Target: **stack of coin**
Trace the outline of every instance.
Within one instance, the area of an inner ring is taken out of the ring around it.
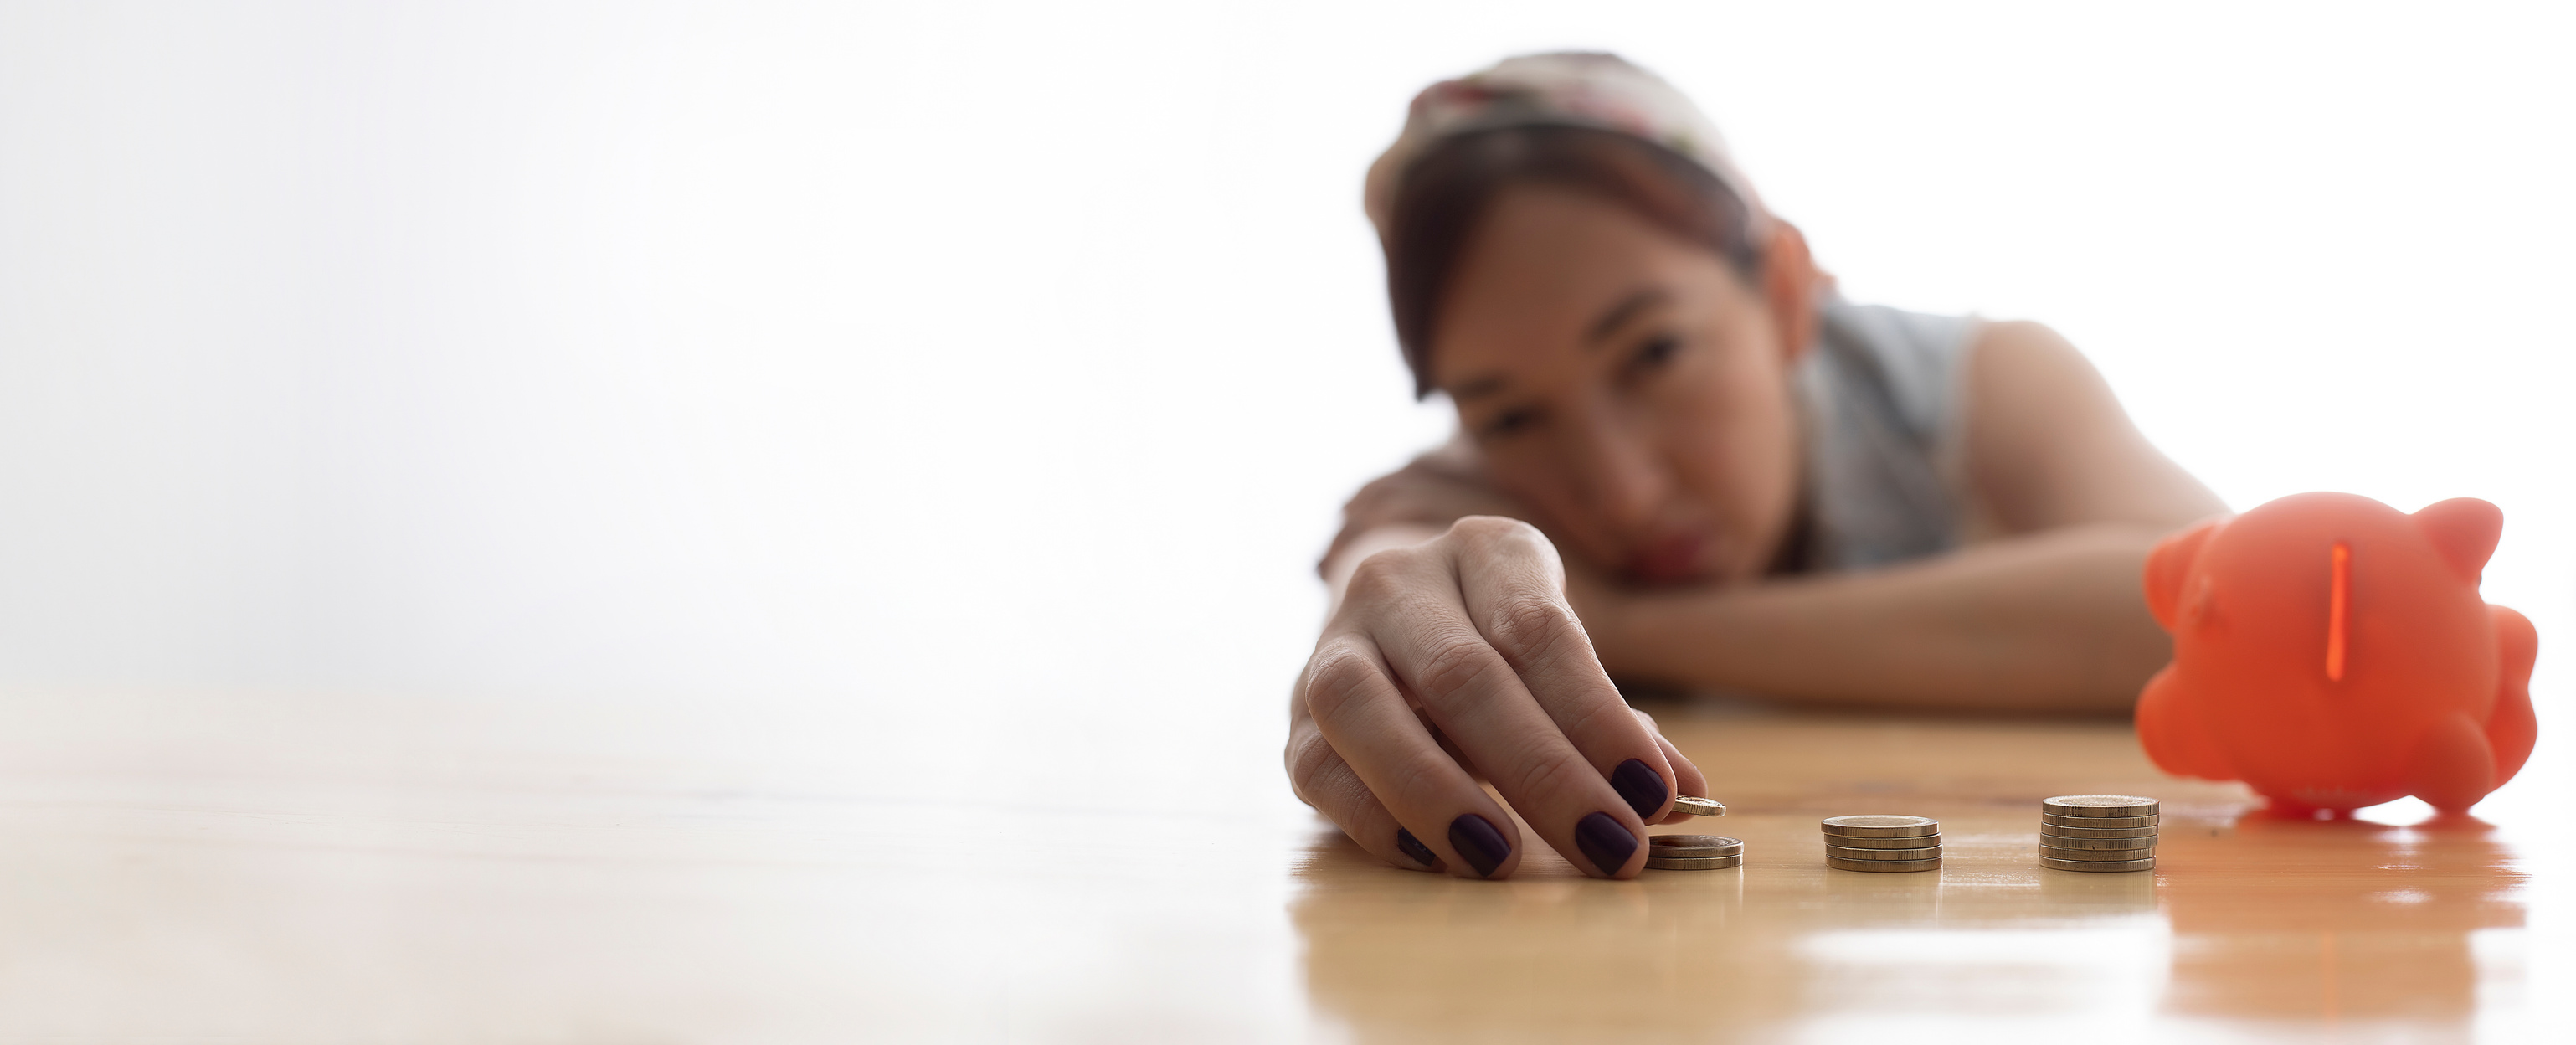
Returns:
[[[1823,819],[1826,865],[1836,869],[1871,872],[1906,872],[1932,870],[1941,867],[1941,842],[1936,819],[1901,815],[1853,815]]]
[[[2088,872],[2119,872],[2152,870],[2160,807],[2156,798],[2112,795],[2074,795],[2046,798],[2042,804],[2042,822],[2038,851],[2040,864],[2050,869]]]
[[[1649,839],[1649,852],[1645,866],[1650,869],[1677,870],[1698,870],[1732,868],[1742,865],[1743,841],[1732,837],[1705,835],[1651,835]]]

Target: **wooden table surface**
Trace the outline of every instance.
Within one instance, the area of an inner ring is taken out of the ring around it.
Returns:
[[[1384,868],[1268,788],[1238,811],[1126,808],[1059,797],[937,797],[782,778],[749,749],[608,744],[577,715],[417,702],[15,694],[0,718],[0,1041],[771,1042],[886,1040],[1828,1041],[2521,1040],[2569,1017],[2569,845],[2546,792],[2510,791],[2465,823],[2284,822],[2252,814],[2237,788],[2160,778],[2121,723],[1780,714],[1678,706],[1660,712],[1734,812],[1704,827],[1748,842],[1744,868],[1590,882],[1543,853],[1507,883],[1468,882]],[[2071,791],[2154,794],[2166,810],[2157,871],[2119,876],[2055,872],[2034,865],[2038,798]],[[1864,811],[1927,814],[1943,821],[1948,866],[1936,872],[1876,876],[1823,868],[1817,818]]]

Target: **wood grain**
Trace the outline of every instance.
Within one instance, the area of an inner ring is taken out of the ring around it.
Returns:
[[[2494,801],[2493,825],[2266,820],[2238,788],[2163,779],[2119,722],[1777,714],[1718,704],[1658,708],[1670,735],[1706,769],[1731,815],[1660,828],[1743,838],[1744,867],[1595,882],[1541,850],[1508,882],[1468,882],[1382,866],[1285,795],[1274,735],[1226,737],[1253,769],[1164,791],[1102,787],[1071,775],[1098,752],[1038,734],[977,736],[983,754],[1066,766],[1061,785],[987,793],[970,774],[921,781],[880,774],[862,758],[789,766],[787,741],[683,716],[651,730],[641,709],[240,693],[35,693],[0,698],[0,1041],[521,1042],[1086,1041],[1825,1041],[2520,1040],[2566,1019],[2565,974],[2568,846],[2545,802]],[[2054,873],[2035,866],[2039,798],[2081,791],[2150,794],[2165,803],[2157,871],[2137,874]],[[1819,818],[1855,812],[1939,817],[1946,865],[1934,873],[1868,874],[1826,870]]]
[[[1855,716],[1712,716],[1664,708],[1667,734],[1710,775],[1712,796],[1729,804],[1728,817],[1658,831],[1724,831],[1748,843],[1741,871],[1647,873],[1632,883],[1585,881],[1560,859],[1526,860],[1517,880],[1486,885],[1383,870],[1347,841],[1319,837],[1296,908],[1313,1000],[1373,1041],[1509,1038],[1534,1028],[1675,1039],[1843,1036],[1883,1024],[1901,1040],[2061,1024],[2091,1028],[2084,1040],[2126,1040],[2213,1022],[2261,1033],[2383,1025],[2398,1034],[2465,1035],[2480,1004],[2482,975],[2471,934],[2522,927],[2526,872],[2492,826],[2473,820],[2408,827],[2268,819],[2241,787],[2168,779],[2143,760],[2125,723]],[[2091,875],[2040,869],[2034,855],[2041,797],[2072,793],[2149,794],[2165,804],[2156,871]],[[1817,819],[1855,813],[1903,813],[1940,818],[1947,858],[1939,872],[1862,875],[1824,867]]]

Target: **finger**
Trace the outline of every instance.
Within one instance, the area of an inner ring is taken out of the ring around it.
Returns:
[[[1443,860],[1454,875],[1487,878],[1505,877],[1516,867],[1520,847],[1513,821],[1432,738],[1387,673],[1376,647],[1355,631],[1326,637],[1311,664],[1305,692],[1306,705],[1322,738],[1400,825]]]
[[[1354,600],[1354,605],[1377,607],[1362,620],[1394,675],[1420,699],[1423,711],[1540,835],[1581,870],[1607,877],[1630,876],[1641,868],[1643,821],[1561,732],[1467,618],[1457,595],[1454,564],[1444,555],[1409,554],[1386,565],[1389,586],[1408,595],[1403,601]],[[1366,778],[1370,768],[1335,736],[1336,744]]]
[[[1418,706],[1413,709],[1423,727],[1447,755],[1481,785],[1485,782],[1484,776],[1469,757],[1429,719]]]
[[[1678,747],[1668,737],[1661,733],[1659,725],[1648,712],[1631,707],[1631,712],[1651,735],[1665,754],[1667,763],[1675,772],[1677,788],[1681,794],[1707,797],[1707,778],[1694,761],[1679,752]]]
[[[1562,595],[1563,568],[1552,546],[1532,527],[1518,525],[1456,527],[1462,597],[1469,616],[1560,731],[1628,803],[1642,823],[1661,819],[1670,810],[1674,776],[1653,729],[1637,716],[1603,670],[1580,623]]]
[[[1393,866],[1410,870],[1445,871],[1447,864],[1400,824],[1334,750],[1310,718],[1302,717],[1292,731],[1285,755],[1292,785],[1299,798],[1333,821],[1355,843]]]
[[[1675,771],[1677,788],[1681,794],[1708,797],[1706,778],[1695,764],[1681,754],[1669,740],[1658,733],[1655,739],[1665,752],[1667,761]],[[1655,823],[1670,824],[1696,819],[1695,815],[1674,809]]]

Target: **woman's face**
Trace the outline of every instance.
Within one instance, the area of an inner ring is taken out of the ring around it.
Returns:
[[[1646,584],[1732,582],[1759,576],[1774,558],[1793,517],[1801,455],[1787,369],[1803,346],[1788,344],[1765,298],[1712,251],[1671,235],[1617,204],[1568,190],[1533,186],[1505,189],[1470,240],[1439,308],[1431,353],[1434,381],[1455,402],[1463,429],[1480,447],[1500,488],[1540,515],[1536,521],[1583,559]]]

